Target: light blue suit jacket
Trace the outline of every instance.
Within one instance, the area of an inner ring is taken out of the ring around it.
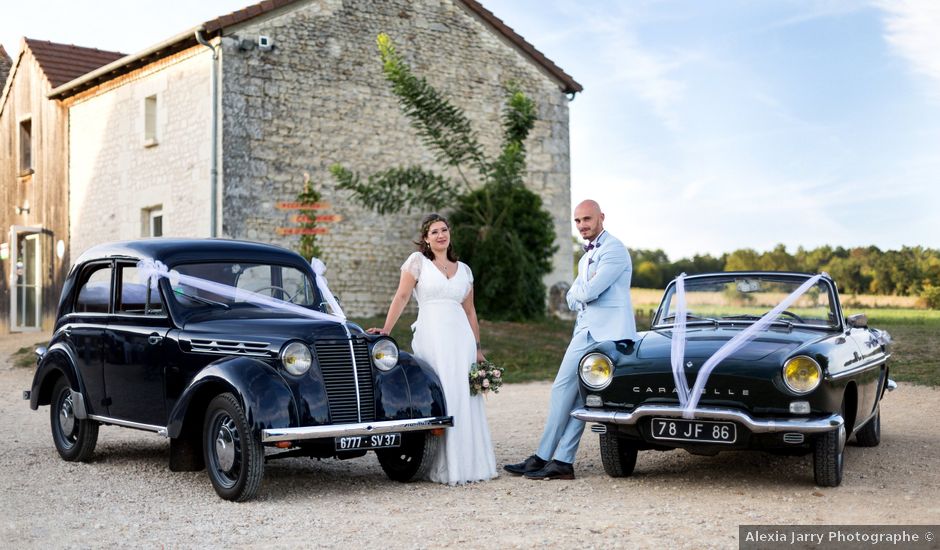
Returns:
[[[567,294],[567,302],[570,309],[578,312],[576,331],[587,329],[589,334],[595,341],[637,339],[635,320],[630,293],[630,288],[632,273],[632,262],[628,251],[622,243],[605,230],[595,241],[596,247],[584,254],[579,262],[578,275]]]

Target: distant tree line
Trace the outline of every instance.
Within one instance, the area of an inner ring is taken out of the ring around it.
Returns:
[[[631,249],[633,265],[633,286],[643,288],[662,288],[677,275],[684,272],[688,275],[719,271],[763,270],[817,273],[825,270],[838,282],[841,293],[916,296],[924,297],[930,307],[940,308],[940,250],[921,247],[903,247],[899,250],[883,251],[874,246],[853,248],[824,246],[809,250],[800,247],[791,255],[782,243],[770,251],[758,252],[753,249],[741,249],[715,257],[708,254],[673,261],[661,250]]]

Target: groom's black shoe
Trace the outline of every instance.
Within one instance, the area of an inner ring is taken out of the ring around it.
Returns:
[[[523,475],[529,472],[537,471],[543,468],[547,464],[546,461],[533,454],[524,461],[520,463],[504,465],[504,470],[514,475]]]
[[[524,474],[525,478],[537,480],[550,480],[554,479],[573,480],[575,477],[572,464],[567,463],[555,460],[551,460],[542,468],[536,471],[528,472]]]

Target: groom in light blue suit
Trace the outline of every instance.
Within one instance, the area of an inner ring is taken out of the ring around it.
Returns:
[[[578,265],[578,274],[567,295],[567,302],[570,309],[578,313],[572,339],[567,349],[552,387],[550,409],[544,431],[537,452],[521,463],[504,465],[505,471],[531,479],[574,479],[573,464],[585,423],[570,416],[571,411],[583,404],[578,388],[578,371],[580,359],[598,342],[609,340],[636,340],[637,336],[630,292],[632,265],[629,253],[622,243],[603,228],[604,216],[595,200],[584,200],[574,210],[574,220],[579,233],[588,243]]]

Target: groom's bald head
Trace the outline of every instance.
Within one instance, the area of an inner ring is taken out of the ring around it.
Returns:
[[[574,211],[574,220],[577,228],[582,238],[587,241],[593,241],[603,230],[604,215],[596,201],[588,199],[583,201],[577,205]]]

